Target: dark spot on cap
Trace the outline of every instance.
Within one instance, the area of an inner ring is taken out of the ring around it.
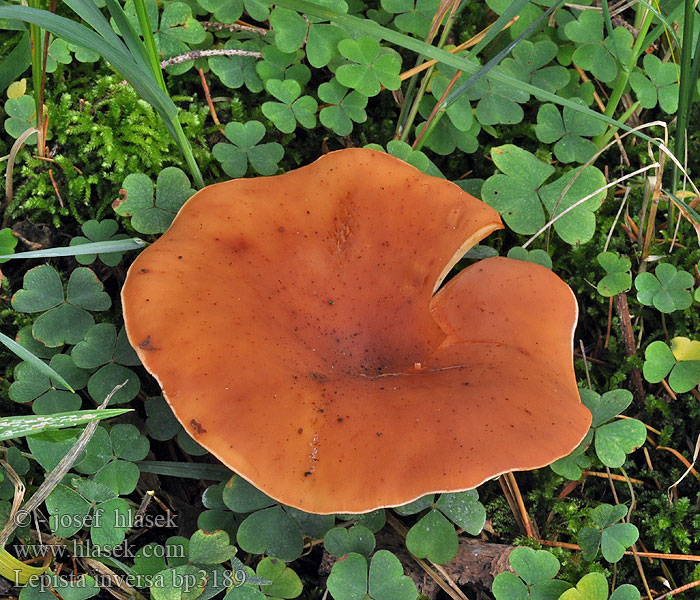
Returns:
[[[158,348],[152,345],[151,340],[151,336],[149,335],[140,343],[139,344],[139,348],[143,350],[147,350],[150,351],[154,350],[158,350]]]

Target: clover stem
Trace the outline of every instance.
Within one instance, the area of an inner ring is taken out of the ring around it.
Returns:
[[[662,326],[664,333],[666,341],[669,342],[670,338],[667,327],[664,313],[661,313]]]

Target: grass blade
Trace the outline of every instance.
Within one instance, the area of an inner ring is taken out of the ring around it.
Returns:
[[[160,475],[196,479],[215,480],[222,481],[229,478],[234,474],[226,466],[204,463],[186,463],[166,461],[140,461],[135,463],[141,471]]]
[[[531,0],[513,0],[506,10],[501,14],[488,31],[484,38],[469,51],[469,56],[475,56],[503,31],[506,26],[512,19],[521,14],[525,7],[529,4]]]
[[[440,62],[473,75],[482,67],[471,59],[453,55],[444,50],[385,27],[373,21],[338,12],[334,10],[302,0],[277,0],[276,5],[320,18],[327,19],[351,30],[355,30],[378,39],[382,39]],[[602,121],[626,131],[632,131],[631,127],[612,118],[538,87],[521,81],[507,74],[491,71],[486,77],[492,80],[526,92],[545,102],[551,102]],[[657,146],[659,142],[636,130],[633,134]]]
[[[126,50],[126,46],[117,47],[87,27],[71,20],[42,10],[33,9],[22,6],[0,6],[0,18],[19,20],[35,24],[45,29],[69,42],[94,51],[98,53],[106,60],[131,84],[134,89],[143,99],[152,104],[159,114],[164,115],[170,119],[177,117],[178,109],[172,101],[160,88],[153,79],[150,73],[143,70]]]
[[[85,410],[51,414],[52,415],[32,415],[7,417],[0,419],[0,441],[6,440],[58,429],[77,426],[97,420],[112,418],[130,411],[134,409],[105,409],[103,410]]]
[[[58,382],[68,390],[74,393],[75,391],[58,373],[47,364],[28,350],[14,340],[4,334],[0,333],[0,342],[21,359],[27,362],[48,377]]]
[[[153,34],[152,25],[145,4],[144,0],[134,0],[134,6],[135,6],[143,40],[143,45],[147,60],[149,61],[150,68],[157,82],[162,89],[166,91],[165,83],[160,63],[160,59]],[[109,3],[116,4],[114,0],[108,0]]]
[[[22,252],[13,254],[4,255],[0,255],[0,259],[23,259],[46,258],[92,254],[103,254],[120,252],[143,249],[147,243],[139,238],[88,243],[73,246],[52,248],[43,250]]]
[[[101,36],[109,43],[116,47],[123,46],[122,42],[110,24],[92,0],[64,0],[64,3],[67,5],[97,32]]]
[[[543,13],[524,31],[515,39],[484,65],[478,72],[473,75],[458,88],[450,93],[443,103],[441,108],[446,108],[454,102],[470,87],[483,77],[488,76],[489,72],[505,58],[518,44],[532,33],[548,16],[552,12],[565,1],[563,0],[557,0],[547,11]]]
[[[675,138],[674,154],[682,161],[685,153],[687,132],[690,109],[695,91],[696,81],[691,79],[692,71],[692,57],[694,38],[695,3],[691,0],[684,0],[684,15],[683,34],[680,59],[680,74],[679,97]],[[674,165],[673,172],[673,190],[676,191],[677,169]]]
[[[0,64],[0,92],[4,91],[9,85],[21,76],[31,63],[31,48],[29,34],[25,33],[22,37],[19,42]]]
[[[131,24],[121,6],[113,0],[107,0],[107,7],[122,35],[126,44],[135,60],[140,63],[141,67],[146,71],[150,71],[151,67],[148,54],[143,42],[136,31]]]

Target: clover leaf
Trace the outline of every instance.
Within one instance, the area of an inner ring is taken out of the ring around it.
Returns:
[[[444,178],[444,176],[433,162],[429,159],[427,155],[421,151],[413,150],[410,145],[403,141],[399,140],[392,140],[387,143],[386,150],[380,144],[369,144],[364,147],[370,148],[384,152],[385,151],[391,155],[401,159],[424,173],[438,177]]]
[[[508,251],[507,256],[509,258],[535,263],[545,267],[546,268],[551,270],[553,265],[552,260],[548,253],[542,249],[538,249],[528,250],[522,247],[513,247]]]
[[[549,212],[550,218],[561,213],[591,194],[595,194],[582,203],[555,222],[553,226],[560,238],[572,245],[579,245],[587,242],[595,235],[596,225],[595,212],[600,206],[605,196],[605,191],[594,193],[605,185],[606,181],[603,173],[597,167],[589,166],[582,170],[573,170],[566,173],[558,179],[542,188],[540,192],[540,198]]]
[[[609,252],[598,253],[597,259],[599,263],[607,273],[605,277],[598,283],[597,289],[600,294],[605,297],[611,297],[628,290],[632,284],[632,278],[630,273],[631,263],[627,257],[621,257],[617,253]]]
[[[591,516],[593,527],[582,527],[578,535],[578,542],[582,549],[584,558],[588,560],[594,560],[600,549],[604,558],[609,562],[619,562],[627,548],[634,544],[639,536],[639,531],[633,524],[616,522],[626,516],[628,511],[626,506],[620,505],[601,504],[592,511]]]
[[[13,233],[12,229],[8,228],[0,229],[0,255],[9,255],[13,254],[18,241],[17,237]],[[0,264],[7,262],[9,258],[4,259],[0,259]]]
[[[592,412],[592,422],[591,427],[594,433],[594,445],[596,454],[602,463],[609,467],[619,467],[623,465],[627,455],[643,444],[646,438],[646,429],[643,423],[635,419],[612,420],[632,403],[632,394],[627,390],[613,390],[601,395],[587,389],[581,389],[580,393],[583,404]]]
[[[597,147],[589,140],[582,136],[595,136],[605,131],[608,124],[592,116],[585,115],[568,107],[563,108],[563,118],[556,106],[552,104],[542,104],[538,112],[537,123],[535,131],[539,140],[548,144],[556,143],[553,150],[557,159],[564,163],[576,162],[583,163],[589,160],[597,151]],[[572,101],[584,106],[583,100],[572,97]]]
[[[156,578],[155,583],[150,586],[151,595],[154,600],[172,600],[176,598],[179,600],[195,600],[201,596],[207,585],[209,579],[205,570],[189,564],[184,564],[166,570],[160,573],[160,577]]]
[[[577,584],[575,588],[569,589],[560,596],[559,600],[640,600],[640,595],[637,589],[633,586],[629,584],[624,584],[616,589],[608,599],[608,584],[605,576],[599,573],[589,573],[582,578]]]
[[[247,513],[269,507],[277,503],[274,500],[256,488],[240,476],[233,476],[226,484],[222,492],[222,498],[223,502],[232,512]]]
[[[145,407],[147,416],[146,421],[146,430],[151,438],[160,441],[166,441],[171,439],[181,431],[182,427],[180,423],[175,417],[163,396],[158,397],[150,397],[145,400]]]
[[[366,121],[367,117],[365,110],[368,101],[367,97],[355,91],[351,91],[333,78],[328,82],[321,84],[318,89],[319,99],[326,104],[319,113],[319,119],[323,125],[339,135],[346,136],[352,132],[353,122],[362,123]]]
[[[409,577],[403,574],[403,568],[398,558],[392,553],[387,550],[380,550],[371,558],[368,575],[367,561],[364,556],[352,552],[342,559],[335,562],[331,570],[327,583],[328,589],[335,600],[356,600],[360,598],[366,598],[370,600],[416,600],[417,594],[416,586]]]
[[[88,383],[88,390],[90,394],[97,403],[101,403],[116,386],[126,381],[126,385],[115,393],[109,404],[119,404],[131,401],[138,393],[140,389],[140,381],[136,373],[127,367],[139,365],[140,361],[131,347],[122,328],[118,335],[114,325],[106,323],[94,325],[86,334],[85,339],[74,347],[71,354],[77,365],[86,369],[96,370],[92,375]]]
[[[316,125],[316,113],[319,103],[312,97],[307,95],[301,96],[302,88],[296,80],[280,80],[272,79],[265,82],[265,86],[268,92],[280,102],[264,102],[261,108],[264,115],[272,121],[277,129],[284,133],[293,133],[299,123],[304,127],[310,129]]]
[[[118,224],[114,219],[106,219],[102,221],[90,220],[84,223],[81,228],[84,236],[77,236],[72,238],[69,245],[73,246],[96,242],[113,241],[123,239],[127,239],[129,236],[125,234],[117,234]],[[111,253],[100,253],[99,258],[105,265],[114,267],[120,262],[124,254],[123,252],[115,252]],[[95,261],[97,254],[84,254],[75,256],[76,261],[83,265],[88,265]]]
[[[53,431],[49,431],[26,437],[31,454],[34,458],[45,471],[49,472],[55,468],[68,451],[72,448],[76,441],[80,431],[73,428]]]
[[[35,414],[50,414],[78,410],[82,404],[82,400],[78,394],[69,391],[58,382],[52,380],[27,362],[21,362],[14,369],[14,380],[9,389],[9,397],[15,402],[22,403],[33,402],[32,407]],[[65,354],[57,354],[51,360],[49,364],[74,390],[81,390],[87,383],[87,372],[76,366],[71,357]]]
[[[203,565],[218,564],[228,561],[236,554],[236,548],[229,544],[229,537],[227,533],[223,531],[206,532],[200,529],[193,534],[190,540],[189,549],[189,562]]]
[[[432,21],[440,3],[440,0],[381,0],[381,6],[386,12],[395,14],[394,21],[396,28],[405,33],[410,33],[421,39],[425,39],[429,32]]]
[[[272,12],[269,19],[274,35],[274,44],[283,52],[288,53],[293,52],[300,48],[303,43],[307,33],[308,23],[298,12],[285,8],[277,7]]]
[[[588,469],[592,463],[592,459],[585,453],[593,439],[594,432],[591,428],[579,445],[567,456],[557,460],[549,466],[557,474],[574,481],[581,478],[584,469]]]
[[[346,64],[339,67],[336,72],[336,77],[340,83],[346,87],[354,89],[365,96],[372,97],[378,94],[382,86],[390,90],[397,90],[401,84],[399,76],[401,68],[401,57],[396,51],[386,48],[381,48],[377,40],[370,37],[362,37],[356,40],[350,39],[343,39],[338,44],[338,49],[343,56],[349,60],[351,64]]]
[[[92,50],[76,44],[68,43],[68,49],[73,52],[76,59],[77,60],[82,63],[92,63],[96,62],[100,59],[100,55],[96,52]]]
[[[262,92],[263,84],[256,68],[258,59],[253,56],[232,55],[234,56],[217,56],[209,57],[208,64],[212,71],[226,87],[237,89],[244,85],[252,93]],[[261,45],[260,41],[251,40],[241,41],[232,38],[226,42],[224,48],[228,50],[240,50],[250,52],[260,51]]]
[[[288,53],[283,52],[273,45],[264,45],[261,51],[263,60],[257,62],[255,69],[262,83],[272,79],[281,80],[285,80],[289,79],[297,81],[302,88],[308,83],[311,77],[311,72],[309,68],[300,62],[304,55],[304,51],[300,50]]]
[[[675,114],[678,108],[679,86],[676,66],[669,62],[663,62],[656,56],[652,54],[646,54],[643,60],[644,70],[635,70],[630,75],[630,85],[637,95],[642,107],[649,109],[654,108],[658,102],[662,110],[669,114]]]
[[[468,97],[463,94],[450,104],[445,111],[450,121],[455,128],[462,132],[466,132],[472,129],[474,119],[472,107]],[[450,84],[451,74],[444,74],[450,72],[443,68],[443,72],[439,72],[434,75],[431,81],[431,92],[435,100],[438,101],[443,98],[447,89]],[[430,103],[425,106],[421,113],[427,118],[434,107],[434,103]],[[464,76],[459,79],[455,85],[459,85],[467,79]]]
[[[653,306],[663,313],[670,313],[690,307],[692,303],[692,295],[688,290],[694,286],[694,277],[685,270],[677,270],[675,266],[668,263],[662,263],[657,265],[653,274],[647,272],[639,274],[635,279],[635,286],[637,290],[637,299],[644,305]]]
[[[468,490],[468,491],[453,493],[446,493],[442,494],[435,505],[440,511],[452,521],[471,535],[478,535],[481,531],[485,523],[486,517],[486,512],[484,506],[479,502],[479,498],[477,490]]]
[[[147,438],[141,434],[137,428],[130,424],[117,424],[112,427],[109,432],[102,426],[98,427],[75,466],[76,471],[86,474],[94,474],[94,481],[101,484],[115,495],[126,495],[132,493],[137,485],[140,473],[138,466],[133,463],[144,459],[148,454],[150,446]]]
[[[267,20],[269,13],[269,9],[266,2],[258,0],[197,0],[197,4],[208,13],[213,13],[214,18],[225,23],[234,23],[242,16],[244,9],[254,20],[261,21]]]
[[[323,539],[325,534],[335,526],[335,515],[322,515],[309,513],[287,506],[286,505],[285,511],[298,526],[304,537],[315,539]]]
[[[280,505],[276,505],[251,513],[240,525],[237,532],[237,540],[239,545],[244,551],[256,554],[266,554],[287,562],[297,559],[303,552],[303,538],[298,526],[283,509]]]
[[[476,115],[481,125],[514,124],[521,122],[524,114],[521,104],[527,102],[530,97],[529,93],[494,80],[486,78],[481,78],[464,94],[468,100],[478,100],[476,108]],[[503,66],[495,66],[492,72],[513,77]]]
[[[364,526],[374,533],[378,532],[386,525],[386,511],[383,509],[378,509],[368,513],[358,514],[341,514],[335,515],[340,519],[345,521],[352,520],[356,523]]]
[[[552,598],[557,598],[572,586],[566,582],[554,579],[560,568],[560,564],[557,558],[549,552],[544,550],[536,550],[525,547],[517,547],[509,554],[509,561],[514,573],[506,572],[498,574],[493,581],[492,592],[497,600],[522,600]]]
[[[471,122],[471,127],[466,131],[462,131],[453,124],[452,120],[443,118],[435,123],[425,139],[425,146],[436,153],[445,156],[453,153],[457,148],[466,153],[474,153],[478,148],[477,136],[482,128],[480,124],[475,118]],[[426,97],[419,107],[421,115],[427,117],[429,112],[429,107],[435,104],[435,100],[431,97]],[[427,123],[417,123],[415,129],[417,133],[422,131]]]
[[[264,586],[265,594],[270,597],[289,599],[295,598],[299,596],[304,588],[301,580],[297,574],[283,562],[271,557],[265,557],[257,564],[256,571],[257,576],[265,579],[269,582]]]
[[[700,341],[692,340],[685,337],[674,337],[671,341],[671,347],[674,357],[679,361],[700,361]]]
[[[8,117],[5,121],[4,126],[7,133],[13,138],[17,138],[26,130],[31,127],[36,127],[36,105],[34,99],[28,95],[23,95],[16,98],[11,98],[6,101],[4,108]],[[37,144],[36,134],[33,134],[27,138],[25,143],[30,144]]]
[[[64,485],[57,486],[47,498],[46,503],[49,514],[49,525],[54,533],[62,537],[68,537],[89,526],[92,543],[102,551],[109,551],[124,541],[126,533],[131,527],[133,516],[132,510],[125,500],[117,497],[115,492],[95,482],[90,482],[86,485],[86,480],[73,479],[74,490]]]
[[[473,535],[479,534],[484,524],[486,516],[484,507],[478,500],[478,493],[473,489],[465,492],[442,494],[439,500],[433,504],[433,496],[429,495],[398,508],[397,512],[405,515],[414,514],[428,507],[431,509],[409,530],[406,539],[406,545],[410,552],[420,558],[427,558],[437,563],[447,563],[456,556],[458,548],[458,539],[453,526],[446,517]]]
[[[695,347],[688,347],[682,338],[673,338],[672,343],[672,348],[662,341],[651,342],[645,351],[645,361],[643,367],[644,378],[651,383],[657,383],[668,376],[668,384],[676,393],[686,393],[700,384],[700,357],[693,351]]]
[[[22,587],[19,596],[20,600],[53,600],[59,595],[64,600],[86,600],[98,594],[101,588],[92,576],[86,575],[64,579],[60,576],[44,572],[40,577],[31,578],[27,584]]]
[[[578,18],[567,23],[564,28],[565,36],[578,45],[572,57],[575,64],[582,69],[591,72],[597,80],[608,83],[616,78],[618,71],[616,53],[621,49],[631,49],[632,36],[626,29],[619,27],[614,30],[612,36],[603,41],[603,17],[601,12],[586,10],[581,13]],[[624,61],[624,56],[618,58]]]
[[[342,40],[348,38],[348,33],[336,25],[328,24],[310,24],[305,50],[308,62],[315,68],[321,68],[327,65],[336,57],[340,55],[338,48],[338,43]]]
[[[68,486],[59,484],[46,499],[46,505],[49,515],[49,524],[54,534],[60,537],[69,538],[82,529],[92,506],[90,502]]]
[[[134,173],[127,175],[122,185],[124,192],[124,197],[117,200],[112,205],[116,213],[122,216],[131,216],[131,225],[138,231],[145,234],[156,234],[165,232],[184,202],[194,193],[187,175],[177,167],[167,167],[158,174],[154,193],[154,186],[151,180],[147,175],[140,173]]]
[[[22,289],[15,293],[12,299],[12,306],[16,311],[30,313],[43,312],[33,324],[32,335],[48,347],[59,347],[66,343],[75,344],[82,340],[87,332],[94,323],[94,319],[88,311],[102,311],[111,307],[111,299],[103,290],[102,284],[91,269],[83,267],[77,268],[71,273],[65,295],[61,280],[57,271],[49,265],[42,265],[32,269],[25,274]]]
[[[193,16],[191,7],[184,2],[176,1],[165,5],[161,14],[159,27],[154,36],[161,55],[165,59],[185,53],[189,51],[189,45],[199,44],[205,40],[206,32],[201,23]],[[193,61],[186,61],[167,67],[168,72],[175,74],[181,74],[193,67]]]
[[[247,172],[249,164],[258,173],[262,175],[272,175],[277,172],[279,162],[284,155],[284,148],[279,144],[274,142],[259,144],[265,134],[265,127],[261,122],[253,120],[245,123],[230,122],[225,126],[225,135],[233,144],[217,143],[213,149],[213,155],[220,162],[227,175],[234,178],[243,177]]]
[[[351,552],[369,556],[375,548],[376,542],[375,537],[371,531],[361,524],[356,524],[349,528],[337,527],[332,529],[325,534],[324,539],[324,547],[328,553],[339,558]]]
[[[550,40],[540,40],[534,43],[528,40],[523,40],[512,50],[512,58],[506,58],[502,63],[505,69],[515,76],[516,78],[534,85],[550,92],[554,92],[563,87],[569,82],[569,75],[565,67],[558,65],[546,66],[557,56],[558,46]]]
[[[481,199],[499,212],[509,227],[517,233],[533,233],[545,223],[545,216],[538,192],[543,183],[554,173],[554,167],[537,159],[533,154],[516,146],[510,144],[492,148],[491,155],[496,166],[501,172],[490,177],[483,183]]]
[[[540,160],[531,153],[511,144],[492,148],[491,155],[500,172],[485,181],[482,187],[482,199],[499,212],[508,226],[517,233],[532,234],[545,224],[544,204],[551,217],[571,209],[554,223],[554,229],[563,240],[572,245],[584,243],[591,239],[595,231],[595,210],[600,206],[605,192],[594,193],[606,184],[604,176],[596,167],[587,167],[582,171],[569,171],[553,182],[543,187],[544,182],[554,173],[554,167]],[[583,203],[579,200],[594,194]],[[575,203],[579,203],[576,208],[570,209]]]

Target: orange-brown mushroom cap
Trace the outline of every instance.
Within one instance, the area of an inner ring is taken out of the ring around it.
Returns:
[[[578,308],[571,290],[551,271],[530,263],[502,258],[485,259],[459,273],[435,295],[434,290],[465,250],[502,225],[496,212],[452,183],[426,175],[388,154],[365,149],[350,149],[327,154],[313,164],[279,176],[236,180],[203,188],[184,205],[168,232],[139,256],[130,269],[122,294],[127,332],[145,367],[157,378],[171,407],[188,432],[226,465],[281,503],[314,513],[359,512],[406,503],[430,492],[466,490],[506,471],[540,467],[571,452],[588,430],[591,414],[580,404],[573,367],[572,340]]]

